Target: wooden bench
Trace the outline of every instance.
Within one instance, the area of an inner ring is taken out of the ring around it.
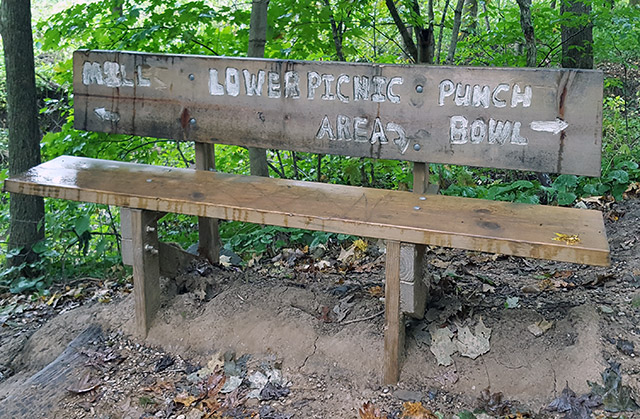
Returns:
[[[385,302],[384,383],[397,383],[403,342],[403,311],[420,316],[426,291],[419,288],[424,245],[440,246],[594,265],[608,265],[609,250],[601,214],[596,211],[426,194],[429,162],[598,176],[600,171],[602,72],[577,70],[469,68],[304,62],[77,50],[74,59],[75,128],[196,142],[196,169],[185,169],[67,156],[62,156],[5,180],[5,191],[104,204],[130,209],[131,241],[137,324],[145,336],[159,304],[159,249],[156,220],[165,212],[200,216],[200,251],[215,263],[218,259],[217,219],[222,219],[356,235],[387,240]],[[219,173],[214,171],[214,143],[410,161],[414,163],[414,192],[408,192]],[[407,309],[401,309],[401,276],[409,287]],[[570,241],[557,240],[560,234],[576,237]]]

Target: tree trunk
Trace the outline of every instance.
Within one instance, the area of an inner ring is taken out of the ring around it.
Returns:
[[[123,14],[123,4],[124,0],[113,0],[111,10],[112,14],[116,17],[121,17]]]
[[[486,32],[488,33],[491,32],[491,28],[489,18],[489,16],[487,12],[487,1],[483,1],[482,4],[483,11],[485,23]]]
[[[462,17],[462,11],[465,0],[458,0],[454,16],[454,20],[449,50],[447,55],[446,64],[453,64],[453,60],[455,55],[458,39],[458,35],[460,30]]]
[[[266,41],[267,23],[267,13],[269,0],[253,0],[251,13],[248,50],[248,56],[261,58],[264,57],[264,53]],[[250,167],[251,175],[269,177],[266,154],[266,150],[261,148],[249,147]]]
[[[9,135],[9,175],[15,175],[41,163],[40,146],[40,134],[38,126],[38,117],[31,22],[30,0],[2,0],[0,7],[0,31],[3,42],[6,71],[7,109],[7,123]],[[37,260],[38,255],[32,251],[33,245],[44,238],[44,207],[43,198],[18,194],[11,194],[10,205],[10,228],[9,249],[22,248],[20,254],[16,257],[9,259],[10,264],[16,266],[22,263]]]
[[[593,36],[592,32],[593,26],[590,21],[585,24],[578,24],[570,26],[562,26],[561,30],[562,46],[562,67],[567,68],[578,68],[589,69],[593,68]],[[561,3],[561,14],[569,13],[576,18],[583,17],[590,14],[591,10],[590,4],[586,4],[581,0],[566,0]]]
[[[429,0],[427,5],[428,9],[428,17],[429,21],[426,28],[421,27],[416,29],[416,36],[418,47],[417,63],[423,63],[432,64],[434,56],[435,44],[434,27],[433,23],[434,19],[433,4],[433,0]],[[417,1],[414,1],[414,9],[417,10],[417,14],[419,15],[419,7]]]
[[[407,27],[402,19],[399,14],[395,4],[394,0],[385,0],[386,5],[403,40],[406,50],[412,59],[416,62],[418,61],[418,50]]]
[[[463,26],[468,34],[476,35],[477,31],[478,3],[477,0],[466,0],[464,6],[464,17],[463,15],[464,22]]]
[[[436,63],[440,63],[441,48],[444,29],[444,24],[450,0],[445,0],[445,4],[442,13],[438,38],[436,51],[435,55],[436,59]]]
[[[526,67],[537,67],[537,52],[534,28],[532,21],[531,10],[531,0],[517,0],[520,10],[520,23],[525,38],[526,60]]]
[[[329,0],[325,0],[324,2],[327,9],[329,13],[332,32],[336,54],[338,61],[345,61],[342,45],[343,38],[342,27],[343,23],[341,22],[337,25]]]

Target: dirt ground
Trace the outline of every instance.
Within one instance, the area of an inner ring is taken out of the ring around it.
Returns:
[[[423,320],[407,320],[406,347],[400,384],[389,387],[381,386],[383,339],[383,245],[371,242],[362,258],[344,265],[333,250],[314,254],[290,251],[250,268],[214,267],[199,263],[177,278],[163,279],[163,305],[145,340],[136,336],[131,285],[96,284],[97,294],[111,298],[63,299],[54,307],[43,302],[39,307],[3,316],[0,332],[0,416],[68,418],[198,418],[202,417],[317,418],[356,418],[367,401],[371,417],[429,417],[408,415],[406,402],[421,402],[425,409],[448,416],[468,410],[480,409],[495,417],[520,412],[525,417],[565,417],[546,408],[568,386],[579,396],[591,391],[588,382],[603,383],[602,375],[612,363],[619,363],[623,388],[640,403],[640,366],[635,349],[640,346],[640,199],[632,199],[616,204],[596,204],[604,211],[612,254],[612,267],[601,268],[434,248],[428,250],[425,270],[432,279],[428,312]],[[491,330],[489,351],[473,359],[455,353],[449,366],[439,365],[430,348],[434,330],[445,328],[459,339],[466,324],[472,329],[481,321]],[[99,325],[87,339],[63,353],[68,344],[91,325]],[[640,411],[623,413],[628,417],[640,417]],[[604,417],[622,417],[622,413],[604,413]],[[603,415],[603,404],[590,409]],[[528,329],[538,325],[537,336]]]

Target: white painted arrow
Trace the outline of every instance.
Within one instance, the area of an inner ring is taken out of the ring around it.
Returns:
[[[551,132],[554,134],[558,134],[564,130],[568,127],[568,123],[567,123],[559,118],[556,118],[555,121],[532,121],[530,124],[530,128],[535,131]]]
[[[108,121],[116,123],[120,120],[120,117],[118,113],[107,110],[103,107],[101,108],[96,108],[95,107],[94,112],[98,117],[99,118],[104,121]]]

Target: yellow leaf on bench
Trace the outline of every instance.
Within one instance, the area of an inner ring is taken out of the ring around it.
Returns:
[[[554,241],[562,241],[569,245],[571,245],[576,244],[580,242],[580,239],[578,235],[571,235],[559,233],[555,233],[557,237],[553,238]]]

